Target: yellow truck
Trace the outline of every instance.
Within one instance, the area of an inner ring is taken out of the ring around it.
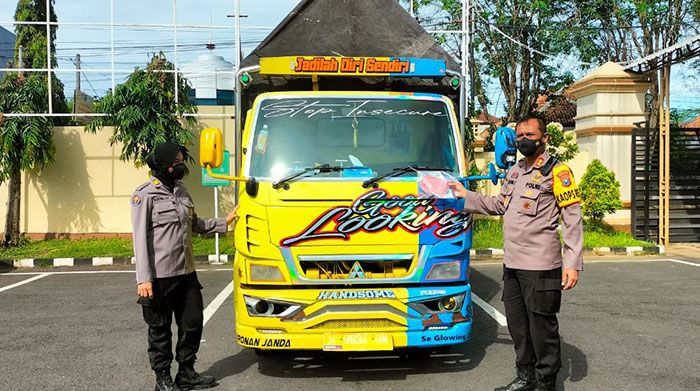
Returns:
[[[290,57],[261,58],[260,65],[239,71],[237,104],[241,102],[241,90],[255,78],[281,77],[308,79],[311,89],[268,92],[251,96],[252,107],[236,119],[244,125],[237,135],[235,176],[225,178],[242,182],[236,191],[240,217],[235,228],[234,297],[236,334],[239,345],[260,350],[277,349],[305,349],[331,351],[362,351],[391,350],[402,347],[431,347],[464,343],[469,339],[473,319],[469,275],[469,252],[472,241],[472,216],[462,212],[463,200],[452,197],[446,185],[447,178],[459,178],[466,182],[467,168],[457,113],[450,98],[435,93],[355,90],[320,90],[317,79],[349,76],[390,80],[409,78],[444,79],[458,89],[461,79],[448,73],[442,60],[389,57]],[[222,133],[217,129],[205,129],[201,135],[200,165],[210,171],[222,163]]]

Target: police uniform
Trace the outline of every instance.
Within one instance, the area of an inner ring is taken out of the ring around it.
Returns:
[[[564,164],[544,152],[530,168],[523,158],[508,171],[499,195],[494,197],[468,191],[465,197],[465,212],[503,216],[504,260],[504,279],[503,297],[509,330],[515,345],[517,369],[532,375],[536,372],[538,379],[555,379],[561,365],[560,340],[556,315],[560,310],[562,268],[582,270],[583,232],[579,195],[571,170]],[[557,229],[561,218],[563,243],[563,252]]]
[[[200,285],[196,276],[192,246],[192,233],[227,233],[226,219],[201,219],[196,216],[191,196],[181,181],[176,180],[171,190],[155,177],[151,177],[150,181],[138,187],[131,197],[134,251],[137,283],[152,282],[153,298],[138,298],[142,306],[144,319],[149,326],[148,337],[148,350],[151,367],[156,372],[169,370],[173,358],[171,325],[173,313],[178,327],[178,339],[175,359],[182,366],[193,366],[199,347],[203,324],[203,304]]]

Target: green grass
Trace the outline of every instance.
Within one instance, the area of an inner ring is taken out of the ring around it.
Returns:
[[[584,248],[605,247],[650,246],[656,246],[653,243],[634,239],[629,233],[615,231],[611,226],[589,223],[584,223]],[[474,225],[473,248],[503,248],[502,233],[502,223],[500,219],[495,220],[475,219]]]
[[[475,249],[494,248],[503,248],[502,226],[502,222],[500,219],[494,220],[488,219],[475,219],[473,227],[473,243],[472,247]]]
[[[76,240],[60,239],[33,241],[26,241],[21,246],[12,248],[0,248],[0,259],[43,258],[78,258],[101,257],[129,257],[133,255],[131,239],[109,238],[111,239],[84,239]],[[652,246],[656,244],[633,239],[628,233],[614,231],[611,227],[589,224],[585,224],[584,247],[588,248],[599,247]],[[501,220],[494,220],[476,219],[474,224],[473,249],[503,248]],[[195,255],[201,255],[214,254],[214,236],[202,236],[196,235],[193,239],[193,250]],[[233,254],[233,236],[222,236],[220,242],[220,254]]]
[[[4,248],[0,246],[0,259],[39,258],[77,258],[106,256],[123,257],[132,256],[132,247],[131,240],[115,238],[107,239],[83,239],[79,240],[59,239],[32,241],[28,241],[17,247]]]
[[[634,239],[629,233],[616,231],[611,227],[605,224],[598,224],[586,222],[584,225],[584,248],[605,247],[646,246],[654,246],[657,244],[653,243]]]
[[[59,239],[32,241],[25,241],[21,246],[6,248],[0,247],[0,259],[43,258],[78,258],[101,257],[133,257],[132,243],[131,239],[110,238],[108,239],[81,239],[77,240]],[[196,235],[193,239],[193,250],[195,255],[215,254],[215,242],[213,237],[204,237]],[[220,254],[233,254],[233,237],[222,236],[220,240]]]
[[[195,255],[202,255],[215,254],[215,240],[213,236],[207,237],[196,235],[193,238],[193,251]],[[220,235],[219,246],[220,254],[234,254],[234,245],[233,236],[228,236]]]

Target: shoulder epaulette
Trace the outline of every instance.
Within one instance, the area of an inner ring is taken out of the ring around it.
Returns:
[[[557,157],[550,157],[550,159],[539,169],[541,173],[545,176],[550,174],[555,165],[556,165],[560,162],[559,161]]]
[[[135,192],[141,191],[142,190],[150,184],[150,181],[149,181],[147,182],[146,182],[142,184],[136,188]]]

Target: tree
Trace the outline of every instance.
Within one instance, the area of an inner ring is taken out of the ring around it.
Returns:
[[[46,25],[15,25],[15,32],[15,58],[12,65],[22,68],[32,68],[37,69],[48,68],[47,56]],[[22,21],[46,22],[46,0],[19,0],[15,11],[15,20]],[[52,108],[54,113],[68,113],[63,84],[52,72]],[[55,68],[58,64],[55,56],[55,40],[58,27],[52,24],[50,31],[51,67]],[[56,22],[57,18],[54,9],[54,0],[50,0],[50,22]],[[22,64],[19,64],[18,54],[21,46],[23,50]],[[64,119],[57,119],[55,124],[64,124],[68,122]],[[37,72],[36,75],[41,75],[46,79],[46,72]],[[44,111],[48,111],[47,107]]]
[[[671,109],[670,116],[671,124],[673,127],[677,127],[687,122],[691,122],[700,116],[700,107],[696,108],[680,109]]]
[[[612,61],[623,64],[649,55],[678,42],[681,37],[700,33],[700,0],[574,0],[550,1],[496,0],[492,1],[472,0],[476,13],[472,44],[477,50],[472,62],[477,67],[472,71],[477,74],[472,86],[483,110],[489,102],[483,84],[491,78],[497,80],[504,95],[507,120],[511,121],[530,113],[538,94],[547,91],[555,91],[573,81],[572,73],[559,70],[561,63],[551,56],[566,55],[578,59],[580,68],[587,69],[592,65]],[[412,0],[425,14],[419,16],[422,24],[427,27],[461,30],[461,0]],[[458,35],[441,37],[446,46],[455,49],[450,52],[459,56]],[[658,96],[660,78],[652,72],[652,94]],[[651,122],[655,124],[658,109],[657,105],[653,105]],[[695,66],[700,68],[700,61],[696,61]]]
[[[117,86],[113,94],[108,94],[95,105],[96,111],[106,113],[108,117],[100,117],[85,127],[92,132],[105,126],[115,126],[114,133],[110,140],[111,145],[119,142],[122,146],[120,160],[133,160],[137,167],[144,164],[147,156],[158,143],[170,141],[183,145],[188,144],[193,136],[184,126],[183,122],[191,126],[196,123],[195,118],[182,115],[196,112],[196,106],[190,103],[188,97],[191,87],[186,79],[178,74],[178,101],[175,100],[175,88],[174,65],[166,60],[164,53],[153,55],[150,62],[145,69],[136,69],[128,78],[126,82]]]
[[[582,204],[581,206],[582,214],[591,221],[599,225],[602,221],[605,214],[612,213],[616,210],[622,208],[622,204],[620,200],[620,183],[617,181],[613,172],[608,170],[598,159],[594,159],[588,166],[581,180],[580,193]]]
[[[572,12],[568,2],[498,0],[494,1],[474,1],[474,30],[471,36],[475,53],[471,62],[473,78],[472,88],[483,112],[488,114],[489,97],[484,86],[489,79],[497,80],[505,98],[506,121],[514,121],[532,112],[539,94],[546,91],[556,91],[573,81],[572,73],[558,69],[560,65],[541,53],[550,55],[569,54],[574,50],[570,43],[570,37],[560,28]],[[461,12],[462,2],[458,0],[415,0],[426,14],[420,17],[424,26],[442,29],[461,30]],[[457,55],[461,54],[458,35],[443,37],[444,44],[453,49],[451,53]],[[435,12],[436,8],[445,12]]]
[[[682,36],[700,34],[700,0],[572,0],[576,12],[568,23],[579,28],[569,30],[583,61],[602,63],[609,61],[624,63],[645,57],[678,43]],[[652,87],[651,94],[658,97],[660,86],[671,75],[666,71],[660,78],[656,71],[649,74]],[[651,110],[650,123],[655,126],[658,116],[658,104],[653,104]]]
[[[4,246],[17,245],[20,240],[19,225],[21,193],[21,171],[36,169],[40,169],[53,162],[54,151],[52,125],[47,117],[13,117],[0,120],[0,184],[9,180],[8,199],[8,207],[5,224],[5,236],[3,242]],[[30,75],[27,79],[11,74],[5,76],[0,84],[0,112],[41,112],[46,109],[48,92],[47,93],[46,79],[37,75]]]
[[[7,210],[3,245],[16,245],[20,240],[19,224],[20,218],[21,183],[21,172],[25,170],[40,169],[53,162],[54,151],[52,126],[55,122],[45,117],[9,117],[0,122],[0,184],[9,181]],[[26,76],[7,72],[0,83],[0,112],[25,113],[42,113],[48,111],[48,75],[44,72],[28,72]],[[50,62],[56,66],[54,39],[57,28],[52,28],[48,43],[47,41],[45,25],[16,25],[16,49],[13,64],[21,67],[40,68],[47,68],[47,45],[50,45]],[[46,18],[46,0],[20,0],[17,5],[14,20],[44,22]],[[55,112],[67,112],[63,93],[63,84],[52,74],[52,104]],[[56,21],[52,0],[49,5],[50,21]],[[18,56],[20,45],[24,51],[21,65]]]

